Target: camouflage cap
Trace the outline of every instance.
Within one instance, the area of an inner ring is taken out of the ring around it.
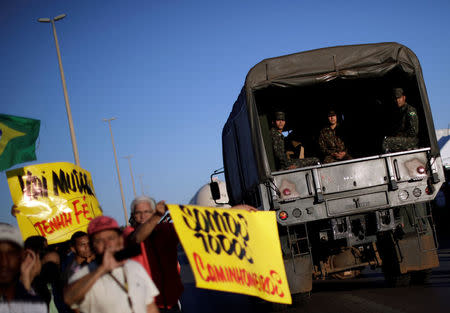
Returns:
[[[274,120],[286,120],[285,115],[285,113],[281,111],[277,111],[279,112],[275,112],[274,115]]]
[[[328,117],[337,115],[335,110],[328,110],[328,115],[327,113]]]
[[[400,98],[400,97],[404,96],[404,92],[402,88],[394,88],[393,91],[393,93],[396,98]]]

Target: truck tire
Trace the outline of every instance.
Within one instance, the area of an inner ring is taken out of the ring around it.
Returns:
[[[430,269],[425,269],[423,270],[411,272],[411,283],[414,284],[419,285],[423,285],[429,283],[430,277],[431,279],[432,270]]]

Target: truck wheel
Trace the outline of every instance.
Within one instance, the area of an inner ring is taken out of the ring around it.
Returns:
[[[432,270],[430,269],[426,269],[424,270],[423,270],[411,272],[411,282],[412,284],[423,285],[429,283],[430,277],[431,279]]]
[[[411,279],[411,274],[409,273],[403,274],[385,273],[385,280],[388,286],[393,288],[402,287],[406,287],[410,285]]]

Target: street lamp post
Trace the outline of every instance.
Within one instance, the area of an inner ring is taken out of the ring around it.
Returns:
[[[46,18],[39,18],[38,21],[42,23],[51,23],[52,25],[53,32],[57,53],[62,83],[64,95],[67,114],[69,125],[72,145],[75,163],[78,167],[80,164],[77,146],[75,133],[73,123],[71,111],[67,90],[60,51],[55,25],[55,21],[63,19],[67,14],[61,14],[52,19]]]
[[[124,193],[120,174],[116,151],[114,141],[111,125],[111,121],[116,119],[115,117],[107,119],[102,120],[108,123],[111,137],[114,155],[116,166],[117,172],[120,188],[122,201],[126,226],[129,226],[128,222],[127,211],[125,201]]]
[[[130,155],[123,157],[126,159],[128,159],[129,166],[130,172],[132,183],[133,191],[135,199],[137,197],[135,185],[132,169],[131,162],[132,155]]]

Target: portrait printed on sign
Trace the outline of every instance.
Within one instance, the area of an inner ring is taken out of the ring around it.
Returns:
[[[30,236],[39,235],[46,237],[50,245],[68,240],[74,232],[81,230],[86,231],[89,221],[102,213],[96,197],[90,173],[82,168],[70,163],[59,162],[34,165],[12,170],[7,172],[8,183],[13,201],[19,212],[16,216],[20,230],[24,239]]]
[[[268,301],[291,304],[291,297],[284,267],[275,216],[274,212],[265,211],[251,212],[243,210],[211,208],[186,205],[168,205],[169,210],[176,230],[188,258],[195,277],[197,287],[257,296]]]

